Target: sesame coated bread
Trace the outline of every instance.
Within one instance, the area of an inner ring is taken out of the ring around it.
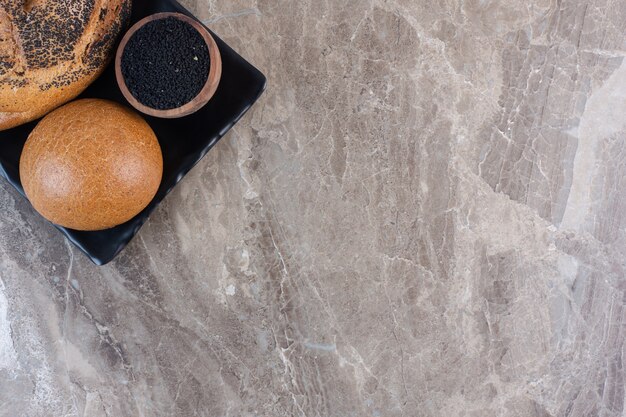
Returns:
[[[62,104],[74,98],[101,74],[112,56],[116,42],[127,24],[131,14],[131,0],[0,0],[0,130],[5,130],[38,118]]]
[[[153,199],[160,185],[163,169],[162,153],[155,134],[145,120],[135,112],[117,103],[98,99],[85,99],[72,102],[48,114],[33,130],[24,147],[20,162],[20,177],[25,193],[36,210],[51,222],[71,229],[87,231],[103,230],[126,222],[142,211]]]

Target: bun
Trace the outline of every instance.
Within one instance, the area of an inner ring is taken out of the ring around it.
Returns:
[[[96,99],[85,99],[72,102],[48,114],[33,130],[24,147],[20,162],[20,177],[25,193],[36,210],[51,222],[71,229],[89,231],[106,229],[126,222],[142,211],[152,200],[160,185],[163,169],[162,153],[156,137],[149,125],[135,112],[114,102]]]
[[[130,17],[131,0],[0,0],[0,130],[5,130],[38,118],[60,105],[74,98],[101,74],[113,54],[113,50],[121,32],[126,26]]]

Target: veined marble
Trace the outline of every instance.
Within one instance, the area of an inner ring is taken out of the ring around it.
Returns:
[[[184,3],[215,31],[268,76],[268,88],[261,100],[167,198],[130,246],[109,266],[97,268],[47,224],[3,181],[0,185],[0,417],[320,416],[341,417],[509,417],[620,417],[625,416],[626,242],[626,3],[619,0],[447,0],[188,0]]]

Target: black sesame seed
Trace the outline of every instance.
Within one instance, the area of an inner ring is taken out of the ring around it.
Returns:
[[[154,109],[163,110],[181,107],[195,98],[205,85],[209,75],[210,59],[207,45],[200,33],[188,23],[173,17],[151,21],[138,30],[129,40],[122,55],[121,68],[126,85],[131,93],[139,102]]]
[[[100,70],[109,58],[119,34],[130,18],[131,8],[131,0],[124,0],[114,13],[120,17],[114,19],[104,36],[91,33],[90,37],[99,39],[89,44],[81,57],[80,61],[76,61],[75,50],[77,43],[84,38],[84,32],[93,14],[97,1],[93,0],[70,1],[66,0],[48,0],[44,2],[29,2],[10,0],[0,0],[0,8],[8,15],[11,26],[17,29],[21,49],[20,53],[24,55],[23,66],[29,70],[49,68],[64,62],[74,62],[81,67],[81,77],[74,71],[60,73],[52,82],[38,86],[44,91],[52,87],[69,85]],[[5,54],[0,57],[0,86],[6,84],[18,88],[27,85],[28,80],[16,80],[10,77],[3,77],[13,69],[18,77],[24,76],[25,71],[16,69],[17,60],[14,51],[10,55]],[[108,7],[100,10],[100,18],[106,18]]]

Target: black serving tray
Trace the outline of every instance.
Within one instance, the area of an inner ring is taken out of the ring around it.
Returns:
[[[266,79],[264,75],[235,52],[211,31],[219,48],[223,64],[222,78],[215,94],[208,104],[195,114],[179,119],[161,119],[145,116],[146,120],[155,131],[162,149],[164,161],[164,169],[162,183],[153,201],[138,215],[126,223],[111,229],[95,232],[83,232],[55,226],[97,265],[104,265],[115,258],[136,234],[160,202],[176,185],[207,153],[219,140],[246,112],[260,96],[265,89]],[[10,130],[0,132],[0,173],[24,196],[19,176],[19,160],[25,141],[37,122],[33,122]],[[102,76],[87,89],[79,98],[103,98],[129,105],[121,94],[116,82],[113,64],[110,64]],[[160,12],[179,12],[194,17],[175,0],[133,0],[132,24],[146,16]]]

